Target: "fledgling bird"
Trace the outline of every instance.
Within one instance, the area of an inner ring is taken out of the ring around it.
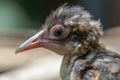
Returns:
[[[111,51],[108,50],[101,45],[99,41],[100,36],[104,33],[103,32],[101,24],[99,20],[97,21],[92,19],[91,15],[81,7],[79,6],[72,6],[72,7],[64,5],[60,7],[49,15],[46,20],[43,26],[43,29],[36,34],[31,38],[21,45],[16,51],[16,53],[17,53],[31,49],[36,48],[42,47],[48,49],[57,53],[64,56],[61,67],[60,74],[62,80],[120,80],[120,55]]]

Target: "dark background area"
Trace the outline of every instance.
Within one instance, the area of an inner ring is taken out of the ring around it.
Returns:
[[[32,29],[33,27],[34,26],[34,28],[38,28],[39,28],[41,24],[43,24],[46,17],[51,11],[55,9],[59,6],[65,3],[68,3],[70,5],[80,5],[84,7],[85,7],[85,9],[89,11],[93,16],[94,14],[94,19],[100,19],[104,27],[104,29],[105,29],[116,26],[120,25],[120,14],[119,16],[120,10],[120,4],[119,6],[120,1],[118,0],[33,0],[35,1],[31,0],[20,0],[16,1],[18,2],[21,7],[22,7],[29,18],[31,20],[36,23],[33,23],[31,27]],[[36,25],[38,26],[35,27],[34,25]]]
[[[120,5],[119,6],[120,1],[118,0],[0,0],[0,27],[2,31],[2,27],[6,32],[6,28],[8,30],[18,28],[16,29],[23,28],[31,29],[35,30],[39,29],[42,24],[43,24],[47,16],[54,10],[59,6],[65,3],[68,3],[68,5],[79,5],[85,7],[85,10],[87,10],[94,16],[93,18],[97,20],[100,19],[104,27],[104,29],[107,29],[112,27],[119,26],[120,24]]]

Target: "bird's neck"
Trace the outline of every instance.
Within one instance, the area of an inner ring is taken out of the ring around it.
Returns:
[[[63,58],[63,59],[61,67],[60,73],[62,80],[70,80],[70,74],[75,61],[78,57],[79,56],[72,55],[74,56],[69,55],[65,55]]]
[[[81,56],[82,55],[64,55],[64,56],[61,67],[60,73],[62,80],[70,80],[71,73],[72,67],[73,67],[76,60],[81,59],[82,60],[87,59],[91,60],[90,59],[92,60],[93,58],[98,52],[99,51],[103,50],[103,48],[100,49],[99,47],[99,49],[95,51],[91,51],[87,53],[86,54]]]
[[[80,59],[80,56],[76,55],[71,55],[73,56],[67,55],[65,55],[63,59],[60,72],[61,80],[71,80],[72,76],[71,78],[71,72],[73,68],[75,62],[79,59],[83,60],[85,59],[81,57]],[[89,55],[88,55],[90,58],[94,56],[95,54],[94,53]],[[86,56],[82,56],[85,57],[86,57]],[[93,56],[91,56],[91,55],[92,55]]]

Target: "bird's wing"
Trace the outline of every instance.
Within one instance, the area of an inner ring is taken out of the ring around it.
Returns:
[[[113,52],[108,51],[104,51],[106,52],[103,52],[96,54],[92,60],[90,61],[86,59],[84,60],[79,59],[77,60],[76,61],[71,72],[71,80],[120,80],[120,55]]]

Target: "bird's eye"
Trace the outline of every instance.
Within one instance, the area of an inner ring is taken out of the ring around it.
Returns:
[[[59,37],[62,35],[63,35],[63,28],[59,28],[54,31],[54,36]]]
[[[52,27],[50,30],[49,38],[52,39],[63,39],[64,38],[69,34],[70,30],[67,28],[66,28],[62,25],[57,24],[53,26]]]

